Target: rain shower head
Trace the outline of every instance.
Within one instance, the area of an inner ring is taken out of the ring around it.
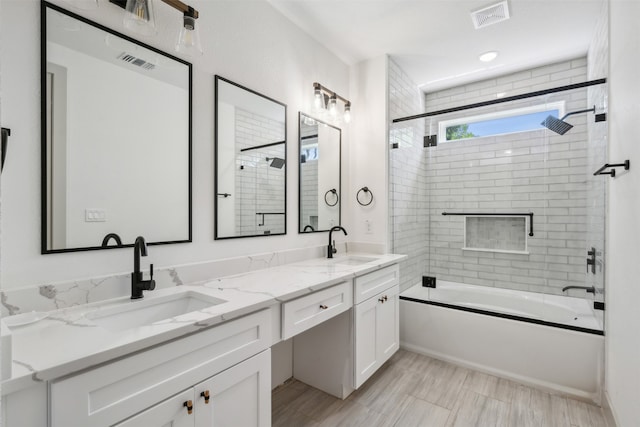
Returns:
[[[269,166],[275,168],[280,169],[284,166],[285,162],[285,160],[281,158],[275,157],[271,158],[267,157],[266,159],[267,163],[268,161],[272,161],[271,162]]]
[[[590,109],[576,111],[568,113],[559,119],[550,115],[540,124],[560,135],[563,135],[570,130],[574,126],[564,121],[564,119],[572,115],[588,112],[595,113],[595,106]]]

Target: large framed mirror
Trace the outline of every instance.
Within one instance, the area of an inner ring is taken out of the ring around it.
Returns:
[[[192,74],[191,64],[44,1],[42,7],[42,70],[42,253],[50,253],[132,246],[138,234],[144,236],[149,244],[160,244],[190,242],[192,238],[191,209],[191,96]]]
[[[214,239],[247,237],[281,235],[286,233],[286,105],[252,90],[219,76],[215,76],[215,156],[216,160],[215,195],[215,216]]]
[[[341,129],[299,112],[299,233],[304,233],[322,231],[328,231],[334,226],[341,225]]]

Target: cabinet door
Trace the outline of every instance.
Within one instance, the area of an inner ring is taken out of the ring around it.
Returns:
[[[399,346],[399,302],[398,298],[399,286],[396,285],[355,306],[355,354],[354,385],[357,390],[374,372],[398,350]]]
[[[376,351],[380,364],[388,360],[399,348],[399,296],[398,298],[399,287],[396,286],[382,293],[378,298],[383,298],[384,303],[379,305],[377,313],[378,318],[377,323],[378,328],[377,333],[378,338]]]
[[[270,348],[234,366],[195,386],[195,418],[197,427],[269,427],[271,423],[271,371]],[[208,393],[209,397],[208,404],[205,397]]]
[[[373,297],[355,306],[354,310],[355,342],[354,385],[357,390],[379,367],[376,351],[377,344],[378,314],[377,316],[378,306],[382,304],[375,297]]]
[[[194,427],[195,413],[189,414],[185,402],[191,401],[193,404],[194,398],[193,389],[189,389],[156,405],[129,419],[116,425],[115,427]]]

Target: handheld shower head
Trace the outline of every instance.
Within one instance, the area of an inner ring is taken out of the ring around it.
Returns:
[[[572,115],[588,112],[595,113],[595,105],[590,109],[588,109],[571,112],[566,114],[560,119],[559,119],[550,115],[540,124],[560,135],[563,135],[570,130],[574,126],[564,121],[564,119]]]

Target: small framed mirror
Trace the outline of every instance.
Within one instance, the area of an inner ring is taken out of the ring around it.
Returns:
[[[215,214],[214,239],[281,235],[286,233],[286,105],[280,102],[219,76],[215,76],[215,144],[216,174],[214,187],[215,195]]]
[[[322,231],[328,231],[334,226],[341,225],[341,129],[299,112],[299,233],[304,233]]]
[[[44,1],[42,7],[41,109],[42,113],[42,254],[132,246],[137,236],[143,235],[149,244],[160,244],[190,242],[192,238],[191,207],[191,98],[192,72],[191,64]]]

